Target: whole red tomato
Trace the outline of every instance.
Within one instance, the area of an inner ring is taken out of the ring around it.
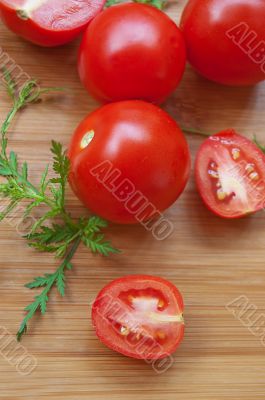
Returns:
[[[151,6],[141,4],[127,3],[104,10],[87,28],[80,48],[78,68],[81,80],[90,93],[99,100],[105,102],[133,99],[140,99],[152,102],[162,102],[176,88],[180,81],[184,71],[186,60],[186,53],[184,40],[182,34],[177,26],[166,14]]]
[[[184,10],[181,20],[181,28],[184,34],[186,42],[189,62],[198,72],[207,78],[222,84],[233,85],[249,85],[254,84],[265,79],[265,0],[190,0]]]
[[[198,152],[195,165],[195,173],[198,190],[207,207],[217,215],[226,218],[238,218],[265,208],[265,156],[261,150],[252,142],[248,139],[238,134],[233,130],[227,130],[212,136],[205,140],[201,146]]]
[[[72,0],[0,0],[0,16],[7,26],[11,30],[20,36],[36,44],[43,46],[55,46],[64,44],[72,40],[80,34],[84,29],[88,23],[103,7],[105,0],[84,0],[80,1]]]
[[[121,223],[137,223],[148,219],[172,205],[184,189],[188,178],[190,167],[190,161],[189,150],[184,136],[176,123],[169,115],[159,108],[149,103],[134,100],[108,104],[91,113],[79,126],[73,136],[69,150],[69,156],[71,163],[71,169],[69,177],[70,183],[74,191],[81,201],[94,213],[110,221]]]
[[[167,357],[174,352],[182,340],[184,335],[183,302],[182,296],[176,287],[170,282],[164,279],[157,277],[142,275],[133,275],[117,279],[105,286],[98,295],[92,307],[92,318],[96,333],[100,340],[111,349],[133,358],[151,360],[161,359]],[[169,364],[161,364],[161,372],[169,367]]]

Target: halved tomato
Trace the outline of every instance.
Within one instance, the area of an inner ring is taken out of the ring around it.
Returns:
[[[79,35],[82,30],[86,27],[89,22],[104,6],[106,0],[84,0],[80,1],[74,0],[0,0],[0,16],[10,30],[22,37],[36,44],[47,47],[61,45],[72,40]]]
[[[198,152],[195,165],[195,173],[198,190],[207,207],[217,215],[226,218],[238,218],[255,212],[264,208],[265,196],[265,155],[255,144],[248,139],[238,134],[232,129],[221,132],[206,139],[201,146]]]
[[[133,275],[114,280],[103,288],[96,298],[92,308],[92,318],[96,333],[100,340],[107,346],[113,350],[130,357],[148,360],[164,358],[170,355],[177,347],[181,341],[184,335],[183,302],[181,294],[173,284],[161,278],[144,275]]]

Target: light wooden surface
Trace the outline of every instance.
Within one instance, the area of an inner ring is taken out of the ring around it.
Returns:
[[[265,395],[265,349],[254,335],[226,310],[225,305],[239,295],[245,295],[257,307],[260,314],[264,312],[265,263],[265,212],[243,220],[229,221],[219,219],[206,210],[196,192],[193,177],[182,197],[166,214],[175,225],[174,233],[166,241],[158,242],[141,227],[112,226],[108,233],[115,245],[122,249],[122,255],[108,258],[93,256],[84,247],[80,249],[74,260],[74,270],[68,274],[67,295],[63,300],[54,292],[51,298],[48,312],[44,318],[35,318],[23,343],[27,350],[37,358],[38,366],[29,376],[22,376],[0,355],[0,398],[14,400],[22,399],[79,400],[83,399],[100,400],[177,400],[245,400],[263,399]],[[106,348],[97,340],[91,326],[89,303],[103,286],[112,279],[128,274],[144,273],[163,276],[177,285],[185,297],[186,333],[184,341],[174,356],[174,366],[160,376],[146,363],[122,357]],[[55,138],[67,144],[76,124],[97,105],[86,93],[79,82],[75,64],[78,42],[56,49],[41,49],[19,39],[0,25],[0,45],[30,76],[39,78],[44,85],[69,87],[67,94],[50,99],[21,113],[11,131],[12,144],[23,158],[30,161],[32,179],[36,179],[50,158],[49,145],[51,139]],[[199,77],[188,68],[181,86],[167,103],[166,108],[181,124],[213,132],[232,127],[250,138],[255,133],[265,143],[264,125],[265,84],[261,84],[253,88],[234,89],[218,86]],[[43,255],[29,249],[14,228],[3,222],[0,226],[0,324],[15,334],[22,317],[22,308],[31,301],[33,293],[22,286],[36,275],[54,271],[57,265],[52,256]],[[75,216],[87,212],[69,191],[68,204]],[[1,88],[0,99],[0,115],[2,120],[11,105]],[[193,158],[203,138],[187,135]],[[170,6],[169,13],[177,21],[185,0],[180,0],[178,4]]]

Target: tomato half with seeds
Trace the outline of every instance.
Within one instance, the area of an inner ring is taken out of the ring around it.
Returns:
[[[174,352],[182,340],[184,335],[183,302],[182,296],[176,287],[170,282],[162,278],[145,275],[133,275],[117,279],[113,281],[101,290],[92,306],[92,321],[99,339],[109,348],[127,356],[139,359],[158,359],[167,357]]]
[[[84,0],[80,1],[72,0],[0,0],[0,16],[10,30],[27,40],[36,44],[47,47],[55,46],[64,44],[72,40],[80,34],[85,28],[89,22],[104,6],[105,0]]]
[[[255,144],[248,139],[238,134],[233,130],[226,130],[210,137],[202,144],[198,152],[195,165],[195,173],[198,190],[204,202],[209,209],[219,216],[226,218],[238,218],[255,212],[264,208],[265,202],[265,155]]]

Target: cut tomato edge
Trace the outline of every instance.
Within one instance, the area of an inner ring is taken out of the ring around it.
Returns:
[[[94,13],[84,22],[80,23],[64,29],[55,29],[51,27],[44,26],[39,23],[31,16],[25,13],[25,11],[20,7],[13,7],[9,4],[2,2],[2,6],[5,7],[7,13],[8,12],[13,13],[19,18],[23,21],[27,22],[27,21],[32,23],[33,24],[37,27],[47,32],[58,33],[65,33],[73,31],[81,31],[86,28],[86,27],[95,17],[103,9],[104,5],[106,2],[106,0],[102,0],[101,2],[101,6],[97,9],[95,9]],[[1,0],[0,1],[0,7],[1,5]]]

